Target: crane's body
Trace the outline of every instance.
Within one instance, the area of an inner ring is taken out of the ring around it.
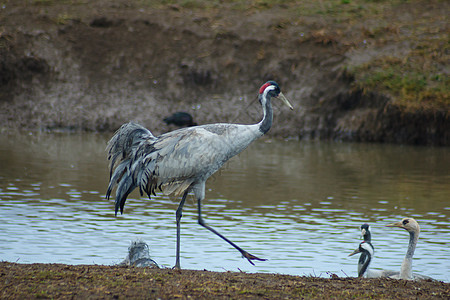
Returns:
[[[172,194],[176,196],[183,195],[176,213],[177,234],[176,268],[180,268],[179,258],[180,238],[180,222],[182,215],[182,210],[187,194],[192,191],[198,202],[198,220],[199,224],[216,234],[233,246],[253,265],[252,259],[263,260],[246,252],[205,223],[201,215],[201,202],[205,196],[205,183],[209,177],[222,167],[224,163],[247,148],[252,142],[266,133],[272,125],[272,114],[271,97],[279,98],[292,109],[290,104],[281,92],[278,85],[272,81],[268,81],[260,88],[259,99],[263,109],[263,118],[260,123],[249,125],[220,123],[183,128],[155,137],[149,130],[135,123],[124,124],[109,141],[107,149],[110,161],[110,181],[107,192],[108,199],[113,189],[117,185],[115,205],[115,212],[122,212],[128,195],[138,186],[141,194],[146,193],[150,198],[158,188],[166,195]]]
[[[149,130],[136,123],[127,123],[122,126],[110,142],[110,147],[116,144],[120,138],[138,138],[139,142],[138,146],[134,147],[128,161],[119,165],[127,169],[127,172],[133,175],[130,179],[136,179],[129,181],[119,181],[116,197],[116,214],[119,209],[122,213],[126,198],[118,202],[122,197],[120,191],[128,192],[133,183],[139,184],[140,191],[155,195],[155,189],[159,188],[165,194],[179,196],[190,187],[200,184],[222,167],[225,162],[242,151],[262,134],[255,125],[215,124],[184,128],[166,133],[158,137],[154,137]],[[110,183],[108,190],[108,195],[121,175],[120,169],[116,169]],[[116,160],[111,160],[112,164]]]

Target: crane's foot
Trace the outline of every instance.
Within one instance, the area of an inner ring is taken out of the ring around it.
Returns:
[[[255,265],[253,261],[251,260],[265,261],[268,259],[263,259],[253,255],[245,251],[242,252],[243,257],[247,259],[252,265]]]

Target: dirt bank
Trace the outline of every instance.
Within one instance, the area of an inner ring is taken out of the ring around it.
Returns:
[[[0,266],[0,299],[45,299],[49,298],[60,299],[221,299],[326,299],[448,299],[450,295],[450,284],[430,281],[416,282],[400,280],[376,279],[340,278],[332,274],[327,275],[328,278],[305,277],[275,274],[220,272],[141,268],[90,265],[76,266],[56,264],[18,264],[2,262]]]
[[[61,129],[100,131],[114,131],[125,121],[138,120],[157,134],[170,130],[161,120],[172,112],[183,110],[191,113],[199,124],[218,122],[256,122],[260,117],[260,107],[255,103],[244,110],[254,98],[260,85],[267,79],[277,80],[296,108],[294,114],[281,106],[275,108],[275,122],[270,134],[274,136],[354,141],[386,142],[431,145],[450,145],[449,99],[446,91],[438,93],[426,92],[430,101],[413,105],[400,101],[401,95],[364,84],[363,75],[375,68],[367,62],[407,58],[432,36],[442,36],[447,30],[445,19],[449,11],[447,1],[400,1],[393,4],[363,2],[367,6],[351,7],[351,3],[327,1],[306,1],[303,7],[289,1],[284,4],[256,1],[240,6],[228,4],[206,6],[205,1],[192,1],[193,4],[149,5],[142,1],[84,1],[19,0],[5,2],[0,10],[1,21],[0,48],[0,128]],[[436,81],[449,80],[443,56],[449,52],[439,46],[435,46],[432,72],[438,72]],[[418,35],[414,26],[430,28]]]

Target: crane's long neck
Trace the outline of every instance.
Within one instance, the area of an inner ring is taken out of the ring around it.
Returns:
[[[272,125],[273,119],[273,112],[271,102],[271,96],[270,96],[265,93],[258,96],[261,98],[259,99],[262,105],[263,111],[263,119],[258,123],[259,127],[259,130],[264,134],[269,131]]]
[[[258,123],[249,125],[233,124],[230,128],[229,124],[224,124],[217,126],[219,124],[213,124],[213,131],[216,132],[220,131],[219,128],[227,128],[223,132],[217,133],[222,136],[223,148],[228,148],[230,150],[226,152],[222,161],[223,163],[232,157],[238,154],[249,146],[254,141],[264,135],[271,127],[273,118],[273,114],[269,96],[265,93],[259,95],[259,99],[263,110],[263,119]],[[204,128],[208,128],[208,125],[203,125]]]
[[[419,235],[419,232],[410,231],[410,238],[407,252],[401,266],[400,277],[402,279],[411,279],[412,277],[412,261]]]

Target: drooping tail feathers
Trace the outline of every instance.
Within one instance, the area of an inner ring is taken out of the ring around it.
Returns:
[[[138,124],[131,122],[123,125],[117,130],[115,134],[108,143],[106,150],[108,154],[110,173],[110,182],[106,194],[108,200],[114,187],[117,185],[115,204],[115,213],[117,216],[118,209],[122,214],[125,203],[127,197],[138,185],[137,181],[134,177],[131,171],[132,165],[135,163],[136,153],[139,148],[142,144],[156,139],[149,130]]]

